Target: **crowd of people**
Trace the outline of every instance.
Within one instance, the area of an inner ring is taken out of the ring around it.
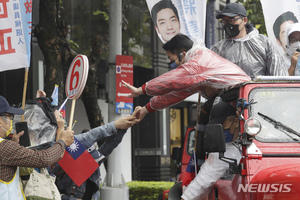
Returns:
[[[225,38],[214,45],[209,49],[200,41],[193,41],[187,36],[179,33],[180,27],[179,17],[175,7],[170,0],[164,0],[166,3],[162,9],[160,3],[153,7],[151,14],[157,29],[164,41],[163,47],[170,62],[171,70],[147,82],[140,87],[136,87],[123,81],[124,86],[131,91],[129,98],[135,98],[144,94],[153,96],[148,104],[142,107],[137,106],[132,114],[109,123],[86,131],[80,134],[75,134],[71,127],[66,127],[64,119],[58,111],[53,109],[57,125],[56,141],[48,148],[40,150],[22,147],[18,143],[24,132],[17,133],[11,133],[14,115],[23,115],[25,110],[11,107],[4,97],[0,95],[0,195],[2,199],[26,199],[20,185],[20,168],[44,168],[54,166],[49,172],[54,174],[58,177],[57,184],[62,199],[90,199],[99,189],[100,174],[98,169],[79,187],[64,173],[57,163],[63,156],[66,148],[72,144],[75,138],[87,149],[91,149],[90,153],[100,165],[118,145],[121,141],[128,128],[142,120],[146,114],[167,108],[180,102],[192,94],[199,93],[207,100],[200,115],[199,128],[209,124],[219,124],[223,126],[226,142],[226,149],[225,156],[239,160],[241,159],[240,149],[236,143],[239,133],[239,122],[236,112],[237,89],[242,84],[260,75],[269,76],[278,76],[299,75],[296,69],[297,62],[300,54],[300,24],[295,20],[286,26],[285,37],[280,37],[280,30],[276,30],[276,34],[280,43],[285,50],[287,58],[282,57],[268,38],[248,23],[247,12],[240,3],[228,3],[216,17],[220,22],[225,33]],[[229,167],[227,163],[220,161],[216,153],[210,153],[196,177],[189,185],[184,185],[184,191],[181,198],[185,200],[200,199],[207,195],[215,182],[220,178]],[[165,36],[164,32],[168,23],[172,28],[172,35]],[[102,138],[106,138],[105,143],[95,149],[94,144]],[[46,94],[42,91],[38,91],[37,98],[46,98]],[[5,138],[12,134],[11,140]],[[288,58],[289,62],[283,61]]]

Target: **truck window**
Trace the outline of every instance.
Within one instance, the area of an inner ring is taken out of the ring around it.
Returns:
[[[249,95],[249,101],[253,100],[253,101],[257,103],[251,105],[249,109],[249,116],[256,117],[260,122],[262,126],[261,132],[255,137],[258,141],[263,142],[274,142],[278,143],[285,142],[300,142],[300,137],[280,128],[274,126],[274,123],[271,123],[258,114],[258,112],[268,116],[286,126],[300,133],[299,113],[300,115],[300,88],[284,88],[264,87],[262,88],[256,88],[251,91]]]
[[[193,153],[194,148],[195,144],[195,129],[193,129],[187,134],[189,134],[188,137],[187,144],[186,148],[187,154],[191,156]]]

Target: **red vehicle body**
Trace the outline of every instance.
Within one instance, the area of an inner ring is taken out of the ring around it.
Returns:
[[[216,199],[221,200],[280,200],[284,199],[293,200],[300,200],[300,122],[300,78],[296,77],[261,77],[255,81],[245,83],[239,90],[239,99],[243,99],[242,112],[240,119],[240,145],[242,153],[242,158],[237,166],[233,168],[234,173],[230,179],[219,179],[205,199],[212,200]],[[187,154],[183,153],[182,164],[188,159]],[[180,199],[180,197],[176,197],[168,200]],[[189,142],[186,137],[185,145]],[[182,165],[182,170],[187,167]],[[169,197],[173,195],[169,194]]]

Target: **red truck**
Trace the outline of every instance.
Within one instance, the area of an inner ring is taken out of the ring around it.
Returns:
[[[300,77],[266,77],[257,77],[254,81],[248,82],[241,86],[239,92],[239,98],[237,102],[237,109],[241,112],[240,121],[240,132],[239,143],[242,153],[242,158],[239,162],[233,158],[229,160],[223,157],[225,142],[222,127],[217,125],[206,126],[204,133],[204,144],[210,144],[214,143],[222,145],[214,145],[212,150],[210,146],[210,152],[220,152],[221,159],[229,164],[229,171],[232,175],[231,178],[222,178],[218,180],[206,198],[208,200],[242,200],[280,200],[284,199],[293,200],[300,200],[300,122]],[[168,196],[168,200],[180,199],[181,190],[179,182],[170,189]],[[186,147],[184,147],[182,162],[189,159],[186,155]],[[194,141],[186,135],[185,146]],[[214,130],[213,137],[210,129]],[[208,131],[210,135],[207,137]]]

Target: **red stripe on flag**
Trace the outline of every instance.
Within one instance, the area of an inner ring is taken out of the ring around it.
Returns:
[[[81,155],[81,156],[74,160],[70,154],[66,151],[65,150],[64,156],[58,163],[61,167],[69,176],[75,183],[78,187],[88,179],[99,166],[98,164],[92,156],[85,150]]]

